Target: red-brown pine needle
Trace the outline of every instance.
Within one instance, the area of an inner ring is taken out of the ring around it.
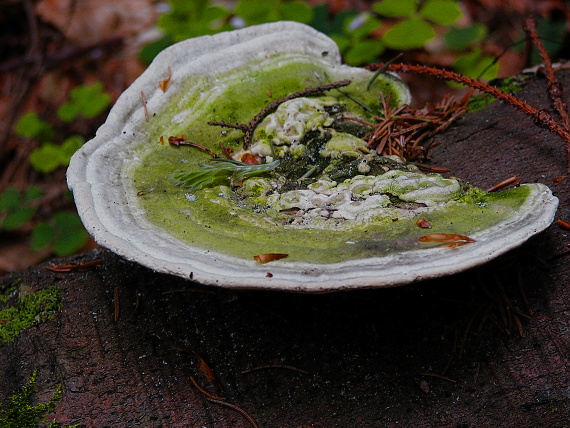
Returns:
[[[402,72],[420,74],[425,74],[437,77],[447,81],[451,81],[468,86],[489,94],[496,98],[505,102],[516,108],[520,111],[530,116],[537,126],[544,128],[559,135],[564,140],[567,153],[567,167],[570,172],[570,131],[556,122],[546,110],[538,109],[519,99],[486,83],[463,75],[452,71],[421,65],[400,64],[391,64],[386,67],[388,71]],[[372,71],[380,69],[385,66],[381,64],[368,66],[367,68]]]
[[[538,34],[536,19],[532,16],[525,18],[524,24],[524,28],[529,37],[536,48],[541,58],[544,65],[544,72],[548,81],[549,94],[554,106],[554,107],[560,116],[563,125],[566,129],[570,129],[570,119],[564,99],[563,87],[556,77],[552,63],[547,51]]]

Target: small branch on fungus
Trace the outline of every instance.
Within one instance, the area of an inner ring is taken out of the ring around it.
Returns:
[[[169,144],[175,146],[189,146],[197,148],[209,154],[214,158],[220,158],[217,154],[205,146],[201,144],[189,141],[186,141],[185,136],[170,136],[168,139]]]
[[[232,124],[224,122],[211,121],[207,123],[212,126],[218,126],[239,129],[245,133],[243,140],[243,148],[247,149],[252,140],[253,134],[256,128],[266,116],[276,110],[278,106],[287,101],[297,98],[314,95],[323,92],[333,89],[337,89],[348,85],[352,82],[349,80],[341,80],[343,81],[334,82],[304,89],[290,94],[284,97],[274,101],[269,104],[258,113],[247,125],[239,124]]]
[[[352,82],[349,79],[304,89],[290,94],[280,99],[273,101],[263,109],[252,119],[248,125],[248,129],[245,134],[244,139],[244,148],[248,147],[251,141],[255,129],[267,115],[276,110],[278,106],[287,101],[297,98],[309,96],[313,95],[333,89],[337,89],[348,85]]]
[[[247,132],[248,128],[248,125],[239,124],[235,124],[223,122],[215,121],[210,121],[206,123],[211,126],[217,126],[235,129],[241,130],[243,132]]]

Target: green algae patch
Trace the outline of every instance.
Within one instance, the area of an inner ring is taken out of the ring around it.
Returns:
[[[1,294],[3,303],[0,312],[0,343],[12,342],[23,330],[38,324],[52,319],[61,308],[61,290],[55,285],[49,287],[49,288],[30,293],[25,292],[24,287],[20,286],[18,290],[13,287],[6,290]]]
[[[333,263],[356,259],[382,256],[415,249],[427,248],[434,245],[419,242],[418,238],[429,233],[443,233],[470,236],[496,225],[520,209],[530,191],[525,186],[495,194],[478,195],[476,204],[453,200],[442,209],[408,218],[402,217],[395,211],[393,217],[383,218],[349,230],[329,230],[300,228],[283,224],[284,214],[275,213],[272,217],[263,212],[257,213],[249,207],[240,206],[227,197],[229,189],[224,186],[190,194],[165,182],[162,187],[140,196],[142,205],[161,206],[161,211],[148,210],[147,214],[152,222],[178,238],[197,247],[250,260],[256,254],[272,252],[290,254],[285,262],[296,262]],[[424,218],[433,226],[429,230],[418,227],[416,223],[419,218]]]

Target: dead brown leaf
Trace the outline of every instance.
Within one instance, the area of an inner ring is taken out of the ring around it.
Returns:
[[[254,260],[260,264],[264,264],[269,262],[278,260],[283,258],[288,257],[288,254],[276,253],[265,253],[267,254],[262,254],[254,256]]]
[[[157,17],[156,11],[152,0],[83,0],[79,1],[69,0],[40,0],[36,6],[36,13],[45,21],[52,24],[68,38],[78,44],[83,46],[99,42],[105,39],[117,37],[132,37],[152,27],[156,21]]]

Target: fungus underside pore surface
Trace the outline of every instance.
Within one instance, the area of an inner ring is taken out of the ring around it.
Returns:
[[[143,124],[145,139],[137,147],[137,161],[123,180],[131,190],[130,199],[140,206],[150,222],[174,236],[194,246],[248,259],[263,253],[289,253],[288,261],[309,261],[315,263],[332,263],[359,258],[376,257],[429,246],[418,242],[418,237],[431,233],[444,233],[468,236],[497,224],[517,210],[528,196],[528,188],[522,187],[497,194],[485,194],[478,190],[468,190],[457,195],[456,200],[443,209],[409,218],[391,217],[343,230],[300,228],[291,227],[282,221],[238,204],[226,197],[230,187],[224,186],[192,192],[174,185],[169,176],[173,173],[204,167],[212,157],[194,148],[160,145],[160,137],[185,135],[187,140],[197,142],[220,154],[219,142],[237,151],[243,142],[243,132],[239,130],[208,126],[207,121],[246,124],[270,102],[301,89],[350,78],[354,82],[341,91],[333,90],[324,95],[336,97],[345,108],[367,119],[371,115],[342,93],[349,92],[375,109],[380,108],[380,93],[390,91],[391,85],[399,85],[388,75],[376,80],[370,91],[365,90],[372,73],[364,72],[359,77],[346,72],[330,71],[324,63],[321,68],[305,58],[292,56],[275,60],[273,67],[263,64],[252,64],[247,75],[197,77],[179,85],[166,106]],[[425,218],[433,227],[428,231],[415,225],[419,217]],[[393,103],[399,103],[397,96],[393,96]]]

